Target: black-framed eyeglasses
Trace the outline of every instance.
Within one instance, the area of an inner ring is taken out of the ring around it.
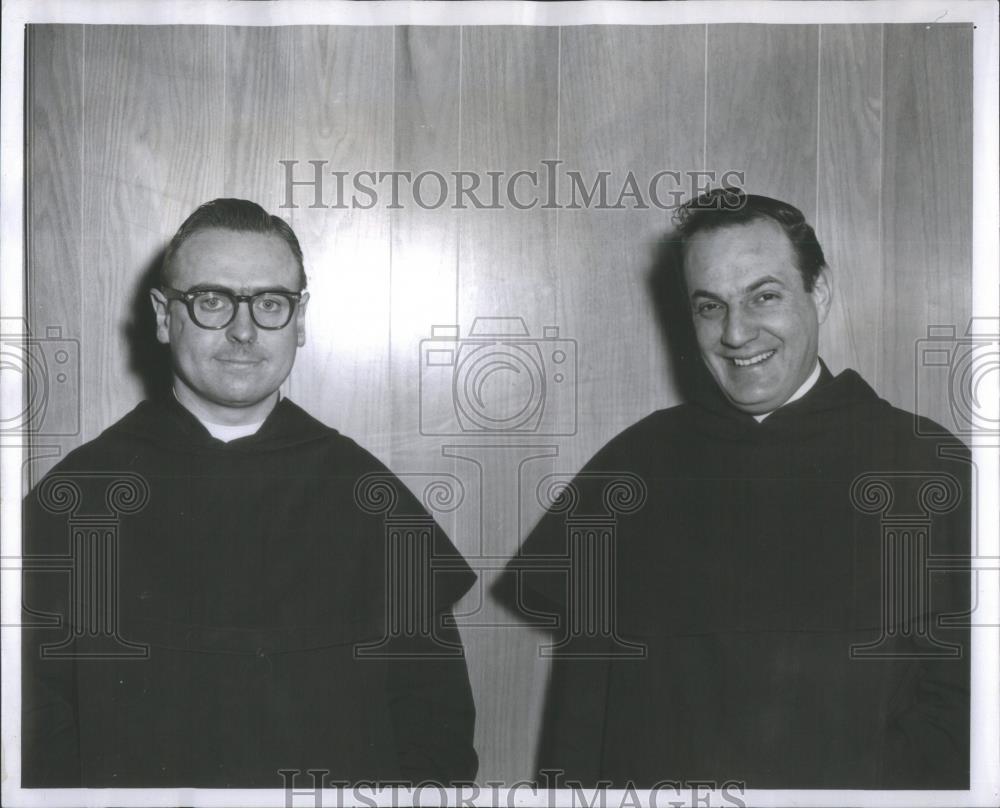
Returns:
[[[215,331],[226,327],[235,319],[239,303],[247,303],[253,323],[264,330],[280,330],[290,322],[303,293],[280,290],[265,290],[249,295],[238,295],[229,290],[220,288],[207,288],[190,291],[183,291],[168,287],[161,287],[161,292],[170,300],[179,300],[185,303],[191,319],[198,327]]]

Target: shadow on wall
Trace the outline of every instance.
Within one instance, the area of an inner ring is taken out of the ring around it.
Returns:
[[[667,361],[663,369],[681,395],[683,401],[690,401],[703,396],[706,390],[715,390],[715,385],[700,357],[683,279],[682,258],[680,245],[675,239],[673,231],[668,231],[652,245],[652,260],[646,276],[647,290],[652,299],[661,337],[665,345]],[[519,601],[518,573],[509,567],[498,578],[491,590],[494,599],[511,614],[529,624],[533,622],[525,613]]]
[[[661,337],[665,345],[667,361],[663,370],[670,378],[684,401],[691,401],[714,389],[714,384],[700,356],[683,278],[682,253],[673,233],[666,233],[652,245],[652,259],[646,278],[646,288],[652,299]],[[538,624],[538,613],[557,615],[557,625],[570,625],[564,607],[540,594],[545,591],[558,593],[565,584],[564,572],[531,573],[548,577],[548,582],[538,587],[539,578],[533,578],[538,589],[528,588],[526,578],[513,562],[505,569],[491,589],[491,595],[507,612],[526,626]],[[593,675],[594,667],[567,665],[564,659],[555,658],[546,691],[536,762],[536,782],[544,783],[544,776],[538,773],[551,761],[548,751],[555,742],[555,717],[561,711],[577,709],[561,697],[564,692],[580,692],[579,682],[573,683],[574,677]]]
[[[159,269],[166,246],[156,252],[144,268],[134,287],[129,317],[122,331],[128,345],[129,361],[129,370],[141,380],[146,398],[153,399],[170,394],[172,383],[171,362],[168,347],[157,340],[155,316],[148,291],[158,283]]]
[[[656,243],[651,267],[647,276],[647,287],[652,298],[661,335],[664,342],[669,366],[666,370],[684,402],[692,401],[715,389],[715,384],[701,359],[692,321],[690,306],[684,284],[681,245],[675,238],[674,231],[669,231]]]

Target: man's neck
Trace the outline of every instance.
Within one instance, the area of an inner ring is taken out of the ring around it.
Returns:
[[[817,382],[821,374],[820,364],[818,358],[817,359],[814,369],[803,383],[778,409],[787,405],[803,397]],[[756,421],[761,422],[777,410],[773,410],[769,412],[753,416]]]
[[[173,387],[173,393],[178,402],[201,422],[226,427],[239,427],[249,425],[260,425],[275,407],[279,399],[279,390],[273,393],[265,399],[249,407],[226,407],[207,405],[200,399],[181,381],[175,380]]]

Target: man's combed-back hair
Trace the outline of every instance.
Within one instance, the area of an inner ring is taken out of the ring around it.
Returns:
[[[280,217],[270,214],[259,205],[247,200],[231,198],[220,198],[202,204],[184,221],[165,249],[160,267],[158,286],[168,285],[172,263],[180,246],[196,231],[208,229],[224,229],[233,231],[277,235],[285,241],[295,258],[299,271],[300,288],[305,289],[306,281],[302,251],[297,238],[291,227]]]
[[[799,209],[787,203],[764,196],[745,194],[742,190],[733,188],[720,188],[709,191],[682,205],[674,214],[675,231],[683,254],[694,235],[731,226],[748,224],[753,222],[770,220],[780,225],[792,245],[805,290],[811,292],[820,273],[826,266],[824,254],[813,230]]]

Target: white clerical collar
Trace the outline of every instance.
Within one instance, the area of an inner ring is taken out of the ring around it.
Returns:
[[[199,418],[199,420],[211,435],[215,438],[225,443],[254,434],[258,431],[264,422],[263,421],[242,425],[231,425],[217,424],[203,420]]]
[[[184,407],[196,417],[199,421],[214,438],[226,443],[255,434],[263,424],[265,419],[253,423],[236,425],[217,424],[206,420],[188,408]],[[173,394],[181,406],[185,406],[173,389]]]
[[[818,359],[817,362],[811,374],[787,401],[780,406],[785,406],[801,398],[813,387],[820,377],[821,371]],[[774,412],[775,410],[770,411],[770,412],[753,416],[758,423],[761,422]]]

